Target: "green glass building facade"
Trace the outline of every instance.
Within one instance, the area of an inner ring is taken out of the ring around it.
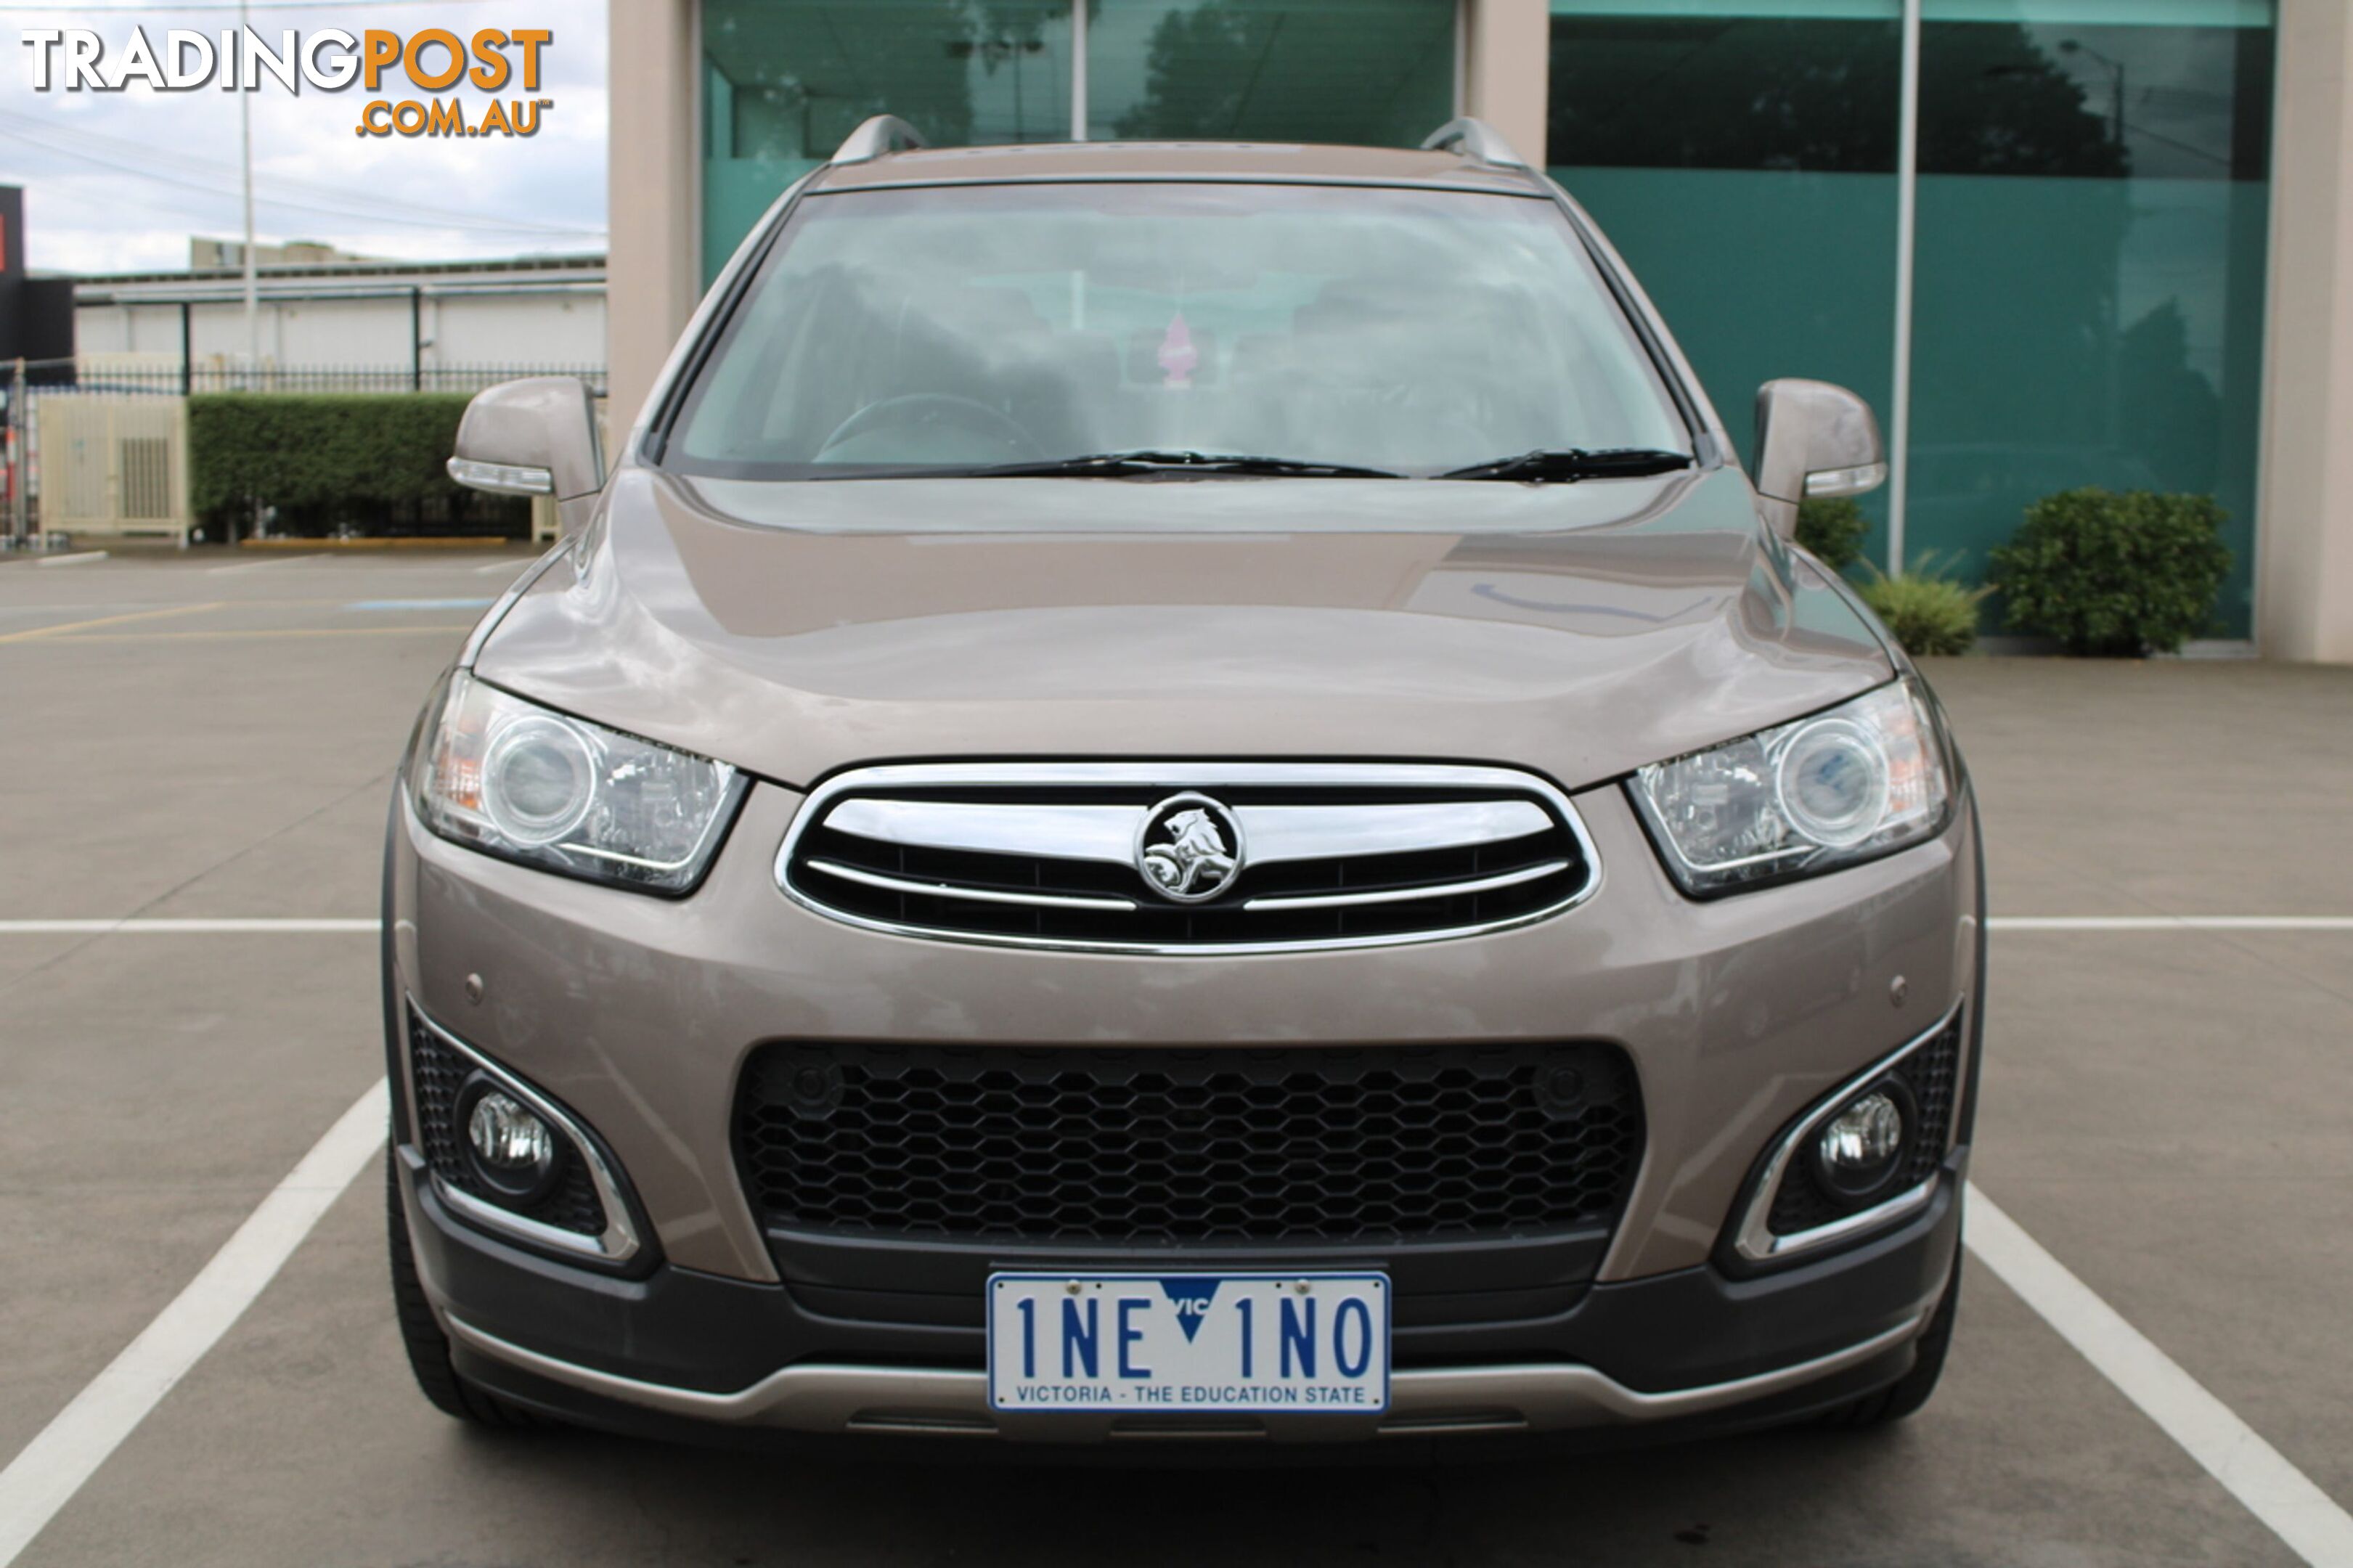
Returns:
[[[703,267],[712,276],[775,195],[828,155],[863,118],[888,111],[911,121],[934,145],[1120,139],[1205,139],[1412,145],[1455,112],[1457,0],[1088,0],[1082,16],[1063,0],[703,0]]]
[[[1813,375],[1852,386],[1894,423],[1905,147],[1915,147],[1908,428],[1903,467],[1904,557],[1975,577],[2033,499],[2077,484],[2211,492],[2228,511],[2236,570],[2218,608],[2220,637],[2251,635],[2275,52],[2274,0],[1919,0],[1916,108],[1905,136],[1904,0],[1551,0],[1541,160],[1607,229],[1660,305],[1736,433],[1757,384],[1775,375]],[[773,199],[871,113],[900,113],[938,145],[1146,137],[1412,144],[1463,106],[1469,0],[702,0],[698,8],[701,277],[709,279]],[[1874,559],[1888,561],[1893,490],[1869,497]]]
[[[1924,0],[1919,42],[1905,556],[1975,577],[2032,500],[2079,484],[2213,493],[2228,511],[2236,569],[2217,607],[2223,637],[2251,633],[2274,36],[2269,0]],[[1898,0],[1552,0],[1546,164],[1608,230],[1648,287],[1736,431],[1747,426],[1738,401],[1773,374],[1813,375],[1852,385],[1885,415],[1894,398],[1903,25]],[[1872,496],[1874,559],[1888,560],[1889,491]]]

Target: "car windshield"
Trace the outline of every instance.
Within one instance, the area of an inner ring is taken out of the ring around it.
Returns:
[[[802,201],[691,388],[661,459],[681,472],[740,479],[810,479],[1040,468],[1110,454],[1135,455],[1116,468],[1074,464],[1074,472],[1270,473],[1354,470],[1429,475],[1535,451],[1690,453],[1690,437],[1624,317],[1558,208],[1538,198],[1398,188],[1136,182],[1011,184],[855,192]],[[1274,460],[1246,466],[1204,463],[1229,456]]]

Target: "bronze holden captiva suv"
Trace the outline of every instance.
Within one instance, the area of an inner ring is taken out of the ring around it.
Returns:
[[[1821,1415],[1867,1425],[1917,1408],[1947,1354],[1982,1009],[1982,877],[1973,803],[1937,702],[1878,623],[1790,538],[1799,500],[1866,490],[1884,474],[1875,424],[1852,395],[1804,380],[1761,390],[1751,471],[1637,284],[1577,205],[1473,121],[1446,126],[1421,150],[1142,143],[931,150],[882,118],[781,198],[714,284],[607,475],[579,383],[514,382],[474,401],[450,468],[464,483],[555,499],[568,535],[482,619],[418,721],[388,830],[385,990],[395,1102],[389,1223],[398,1317],[426,1395],[475,1422],[549,1416],[641,1432],[953,1435],[1052,1445],[1171,1437],[1383,1442],[1503,1433],[1671,1434]]]

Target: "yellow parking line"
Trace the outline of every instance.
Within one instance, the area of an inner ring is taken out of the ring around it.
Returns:
[[[58,639],[76,643],[130,643],[172,640],[223,640],[295,637],[345,637],[389,635],[438,635],[459,637],[470,629],[471,623],[454,622],[440,626],[380,626],[337,628],[290,628],[113,634],[77,635]]]
[[[31,628],[26,630],[0,635],[0,644],[45,638],[86,628],[198,613],[225,607],[226,601],[201,604],[121,614],[79,621]]]

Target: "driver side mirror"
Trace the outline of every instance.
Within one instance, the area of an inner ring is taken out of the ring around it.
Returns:
[[[1806,499],[1858,495],[1877,488],[1887,479],[1887,467],[1879,428],[1868,405],[1852,392],[1825,382],[1784,377],[1767,382],[1758,391],[1756,407],[1756,488],[1771,525],[1783,539],[1794,537],[1799,502]]]
[[[462,418],[446,471],[457,483],[492,493],[551,498],[557,503],[563,535],[572,537],[586,525],[604,478],[592,392],[585,383],[574,377],[546,376],[509,381],[488,388],[473,396]]]

